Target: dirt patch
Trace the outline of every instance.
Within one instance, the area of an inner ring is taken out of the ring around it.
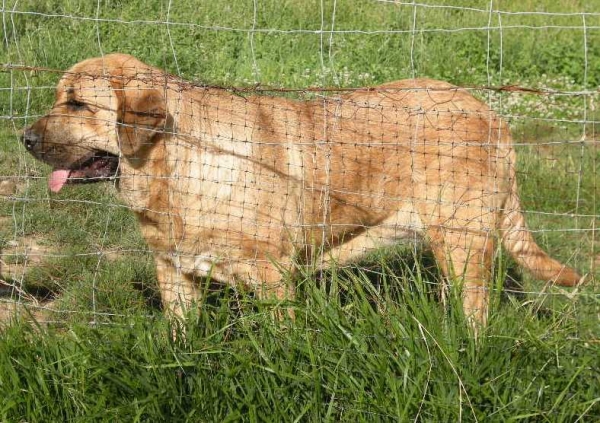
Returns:
[[[17,183],[11,180],[0,180],[0,196],[11,196],[18,192],[18,188]]]
[[[12,217],[8,216],[0,216],[0,229],[8,227],[13,224],[13,222]]]
[[[22,278],[29,267],[39,266],[45,258],[53,253],[53,248],[44,244],[43,238],[34,236],[28,236],[15,240],[8,241],[0,255],[1,274],[6,278],[14,280],[19,280]]]
[[[47,257],[55,253],[57,247],[48,245],[47,241],[39,236],[29,235],[4,242],[0,251],[0,327],[13,321],[23,319],[40,323],[45,323],[50,321],[55,310],[55,301],[49,298],[44,298],[36,293],[29,292],[23,288],[23,277],[30,268],[42,266]],[[0,201],[10,201],[24,189],[25,183],[23,178],[14,178],[0,177]],[[5,236],[14,225],[13,216],[0,216],[0,228]]]
[[[51,316],[55,310],[54,301],[48,301],[41,303],[37,301],[22,301],[7,299],[0,297],[0,328],[13,322],[19,320],[25,320],[43,325],[51,321]]]
[[[19,310],[21,307],[19,303],[9,300],[0,300],[0,328],[4,324],[11,322],[20,315]]]
[[[124,258],[131,254],[131,252],[120,250],[122,249],[116,248],[112,248],[114,249],[106,249],[102,250],[102,257],[107,260],[112,262],[117,261]]]
[[[24,290],[21,283],[27,270],[32,267],[40,266],[47,256],[53,253],[53,248],[44,244],[43,239],[35,236],[27,236],[16,240],[8,241],[0,253],[0,326],[20,318],[32,319],[40,323],[47,321],[49,314],[52,310],[52,301],[45,301]],[[3,218],[0,222],[1,224],[10,218]]]

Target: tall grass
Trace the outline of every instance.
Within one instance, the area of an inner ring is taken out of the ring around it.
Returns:
[[[185,340],[172,341],[170,325],[159,315],[115,318],[109,326],[70,325],[63,331],[34,329],[26,325],[14,325],[4,332],[5,341],[0,344],[0,385],[4,400],[0,408],[0,416],[8,421],[90,421],[260,421],[372,421],[401,420],[452,421],[463,420],[508,421],[517,420],[556,421],[595,420],[598,416],[598,396],[597,345],[590,344],[590,332],[578,322],[579,311],[573,307],[538,318],[532,308],[497,307],[489,327],[477,343],[472,339],[462,318],[455,313],[460,304],[453,303],[450,315],[437,305],[419,283],[413,286],[387,273],[388,293],[372,292],[359,273],[348,280],[343,301],[326,294],[309,280],[296,310],[296,322],[272,319],[271,308],[236,296],[227,296],[212,304],[203,304],[203,313],[189,316]]]
[[[445,309],[438,299],[439,274],[431,259],[419,249],[403,246],[376,254],[356,266],[319,273],[303,271],[296,278],[299,299],[288,305],[256,301],[250,294],[207,287],[205,299],[184,323],[186,337],[161,314],[152,260],[131,213],[118,201],[110,184],[69,187],[51,196],[46,189],[47,168],[26,154],[17,139],[19,130],[49,107],[60,73],[4,68],[0,75],[0,179],[16,182],[15,194],[0,198],[0,244],[4,266],[21,265],[22,273],[9,277],[11,290],[1,290],[0,306],[12,298],[47,307],[41,326],[25,315],[0,331],[0,421],[495,421],[595,421],[600,419],[599,324],[600,301],[595,284],[570,292],[550,289],[516,271],[500,256],[493,286],[500,289],[506,279],[517,278],[528,294],[506,295],[494,289],[491,322],[476,341],[462,317],[460,302],[454,297]],[[87,57],[120,50],[188,79],[209,84],[286,87],[370,85],[411,76],[435,77],[468,86],[513,84],[578,92],[598,86],[600,61],[600,15],[585,15],[585,33],[580,12],[598,12],[591,1],[494,1],[503,11],[546,10],[564,15],[488,14],[489,2],[465,1],[459,5],[483,11],[360,1],[285,0],[188,2],[132,1],[21,0],[4,6],[0,62],[61,70]],[[587,272],[595,272],[599,150],[595,142],[595,96],[476,92],[511,122],[519,147],[518,175],[522,200],[537,241],[554,256]],[[11,243],[32,237],[52,251],[40,261],[26,254],[7,255]],[[273,319],[277,308],[294,307],[295,321]],[[457,5],[457,1],[422,1],[426,5]]]

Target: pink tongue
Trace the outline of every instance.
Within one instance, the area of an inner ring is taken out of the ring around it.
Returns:
[[[48,181],[48,185],[51,191],[56,193],[60,191],[61,189],[66,183],[71,172],[70,170],[64,170],[60,169],[58,170],[54,170],[50,176]]]

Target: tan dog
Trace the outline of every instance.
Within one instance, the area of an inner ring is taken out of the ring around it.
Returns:
[[[58,191],[68,182],[105,180],[117,175],[120,197],[136,212],[145,238],[154,253],[164,307],[178,315],[198,297],[197,283],[207,276],[223,283],[244,283],[264,297],[293,298],[293,287],[281,285],[281,272],[322,253],[326,260],[344,263],[378,247],[396,243],[401,238],[419,233],[427,239],[445,276],[461,286],[465,313],[480,324],[486,321],[488,297],[487,288],[498,238],[514,259],[540,279],[568,286],[578,284],[581,276],[543,253],[527,229],[520,207],[515,176],[515,156],[508,127],[487,107],[464,90],[443,82],[425,79],[399,81],[334,97],[304,102],[265,96],[244,97],[223,89],[194,86],[121,53],[82,61],[65,73],[58,86],[53,110],[24,131],[23,140],[31,154],[55,168],[48,182],[52,191]]]

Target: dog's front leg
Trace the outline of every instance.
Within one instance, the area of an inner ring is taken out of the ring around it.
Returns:
[[[170,259],[169,260],[159,256],[155,257],[157,276],[163,307],[165,311],[170,317],[174,317],[178,319],[183,319],[187,310],[189,309],[193,302],[198,299],[198,291],[194,285],[193,281],[182,272],[180,267]]]

